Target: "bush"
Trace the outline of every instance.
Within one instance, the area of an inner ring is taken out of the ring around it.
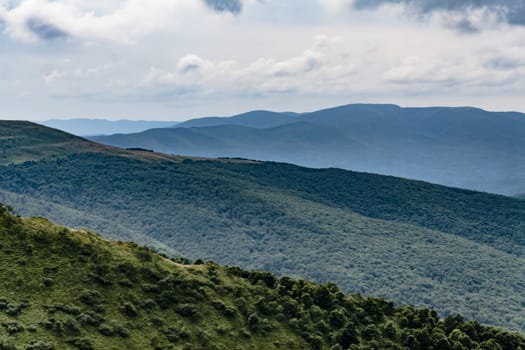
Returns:
[[[42,284],[46,287],[50,287],[54,284],[54,280],[50,278],[44,278]]]
[[[12,334],[22,332],[26,329],[25,328],[15,320],[7,320],[1,323],[1,324],[6,330],[9,334]]]
[[[101,293],[95,290],[83,290],[80,294],[79,299],[80,301],[89,306],[94,306],[98,305],[102,296]]]
[[[194,304],[181,304],[176,306],[175,311],[179,314],[187,317],[192,316],[198,313],[198,307]]]
[[[17,346],[13,344],[13,342],[9,340],[1,338],[0,339],[0,350],[18,350]]]
[[[251,330],[256,330],[260,322],[260,320],[257,314],[255,313],[253,313],[249,315],[248,320],[248,328]]]
[[[66,340],[66,344],[67,343],[75,347],[79,350],[94,350],[94,348],[90,340],[86,338],[74,338]]]
[[[10,304],[12,303],[8,304],[5,310],[5,313],[10,316],[16,316],[20,315],[22,311],[25,306],[26,305],[22,303],[18,304]]]
[[[47,308],[48,313],[53,314],[59,311],[64,313],[66,314],[73,315],[75,316],[80,314],[80,308],[74,305],[58,304],[52,306]]]
[[[126,302],[122,305],[121,309],[122,313],[127,316],[130,317],[135,317],[138,315],[138,311],[135,305],[131,302]]]
[[[34,342],[29,345],[25,347],[25,350],[55,350],[55,347],[53,343],[44,342],[42,341],[37,341],[39,342]]]
[[[98,329],[98,330],[102,335],[107,336],[109,337],[118,335],[119,336],[123,338],[125,338],[129,337],[129,331],[126,329],[121,325],[114,321],[110,321],[110,322],[102,324]]]
[[[69,316],[63,323],[65,331],[71,335],[79,335],[81,332],[80,325],[77,321],[76,319],[72,318]]]
[[[76,318],[78,322],[82,325],[86,325],[98,327],[103,321],[103,319],[99,316],[93,313],[88,312],[84,312],[84,313],[79,314]]]

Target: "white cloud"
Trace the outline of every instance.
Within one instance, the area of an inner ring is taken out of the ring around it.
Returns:
[[[320,2],[329,12],[334,13],[345,9],[350,7],[353,1],[351,0],[319,0]]]
[[[312,46],[296,56],[280,60],[269,58],[260,58],[244,65],[234,60],[216,61],[202,58],[194,54],[186,55],[179,59],[174,70],[164,71],[153,67],[142,81],[140,85],[152,88],[158,87],[169,88],[199,88],[208,93],[224,92],[228,91],[232,93],[263,94],[296,91],[313,91],[324,85],[342,89],[347,83],[348,76],[354,73],[354,64],[342,38],[319,35],[314,38]]]
[[[53,69],[52,71],[47,74],[43,77],[46,84],[51,84],[55,82],[59,79],[65,76],[65,73],[57,69]]]
[[[176,26],[184,17],[198,12],[204,16],[211,14],[211,10],[207,9],[202,1],[174,0],[150,0],[146,2],[141,0],[109,1],[110,5],[106,1],[98,0],[90,1],[87,7],[85,1],[71,0],[22,0],[16,7],[8,7],[9,3],[4,0],[0,5],[0,20],[5,23],[7,33],[14,38],[29,41],[67,36],[91,40],[108,40],[128,44],[134,43],[137,39],[154,32]]]

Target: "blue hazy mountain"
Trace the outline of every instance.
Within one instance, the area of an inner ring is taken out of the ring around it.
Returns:
[[[105,135],[120,133],[132,133],[139,132],[153,128],[170,127],[176,125],[178,122],[168,121],[156,121],[134,120],[121,120],[91,119],[67,119],[63,120],[59,119],[53,119],[40,122],[40,124],[65,131],[72,134],[80,136]]]
[[[177,127],[203,127],[218,126],[228,124],[257,128],[269,128],[291,123],[295,122],[298,114],[291,112],[286,112],[280,113],[268,111],[264,111],[253,111],[230,117],[207,117],[194,119],[178,124]]]
[[[236,157],[287,162],[315,168],[334,167],[417,179],[445,185],[511,195],[525,192],[525,114],[511,112],[492,112],[470,107],[454,108],[450,107],[404,108],[394,105],[353,104],[297,115],[287,113],[253,112],[229,118],[210,118],[191,120],[173,128],[153,129],[138,133],[96,137],[91,140],[120,147],[139,147],[167,153],[212,157]]]

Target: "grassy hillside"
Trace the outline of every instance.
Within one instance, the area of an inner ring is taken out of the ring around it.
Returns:
[[[61,223],[98,228],[108,237],[133,239],[162,248],[167,252],[251,268],[269,270],[282,275],[299,276],[321,282],[336,282],[347,292],[358,292],[392,298],[397,302],[431,306],[444,315],[456,311],[483,322],[521,330],[525,329],[525,307],[521,297],[525,279],[525,247],[523,241],[525,206],[523,201],[394,178],[336,170],[312,170],[284,164],[200,160],[146,161],[113,155],[93,154],[78,154],[59,159],[28,163],[0,168],[1,195],[22,214],[45,215]],[[38,204],[51,202],[53,206]]]
[[[113,154],[133,158],[147,160],[154,160],[161,159],[166,160],[177,159],[175,157],[147,152],[125,150],[93,142],[67,133],[62,131],[26,121],[4,121],[0,120],[0,166],[10,164],[22,163],[28,161],[35,161],[43,159],[56,158],[78,153],[90,153]]]
[[[525,338],[519,334],[484,326],[475,321],[465,322],[459,315],[440,320],[434,311],[404,306],[398,307],[382,299],[345,295],[333,284],[319,285],[286,277],[278,278],[267,272],[246,271],[233,267],[222,267],[213,263],[190,263],[182,260],[170,260],[136,244],[108,241],[90,232],[65,229],[42,218],[24,219],[11,215],[5,207],[0,206],[0,345],[0,349],[82,349],[332,349],[441,349],[445,350],[486,349],[525,349]]]
[[[445,185],[501,194],[512,195],[525,192],[525,114],[492,112],[470,107],[456,108],[439,107],[423,108],[403,108],[393,105],[352,104],[293,116],[268,112],[254,112],[227,118],[196,119],[180,124],[191,128],[156,129],[136,134],[105,136],[92,139],[98,142],[123,147],[140,147],[168,153],[210,157],[235,157],[286,162],[311,167],[335,167],[417,179]]]
[[[79,138],[61,131],[22,121],[18,122],[14,121],[0,121],[0,165],[12,163],[19,163],[30,160],[36,160],[45,158],[51,155],[56,156],[70,154],[76,152],[102,150],[103,146]],[[26,135],[31,135],[30,139]],[[110,147],[105,147],[105,149],[110,149]]]

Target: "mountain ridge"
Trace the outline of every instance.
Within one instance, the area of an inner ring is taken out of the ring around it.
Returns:
[[[259,129],[273,127],[293,122],[296,116],[293,112],[282,112],[284,113],[261,110],[255,110],[227,118],[230,124],[251,127]],[[189,120],[176,125],[176,127],[204,127],[224,125],[224,117],[204,117]]]
[[[235,135],[227,133],[228,125],[237,123],[239,117],[225,118],[216,118],[213,127],[202,125],[197,128],[172,128],[168,131],[149,131],[141,134],[95,137],[95,141],[122,147],[142,147],[168,153],[210,157],[234,157],[291,163],[314,168],[336,167],[351,170],[368,172],[414,179],[450,186],[508,195],[525,192],[525,139],[525,115],[515,112],[490,112],[474,107],[458,107],[405,108],[395,105],[351,104],[298,115],[290,118],[282,116],[284,124],[266,128],[239,129]],[[315,126],[319,140],[334,138],[332,145],[315,141]],[[299,123],[307,123],[312,126],[309,131],[301,128]],[[278,127],[288,131],[280,134]],[[259,116],[262,124],[265,116]]]

